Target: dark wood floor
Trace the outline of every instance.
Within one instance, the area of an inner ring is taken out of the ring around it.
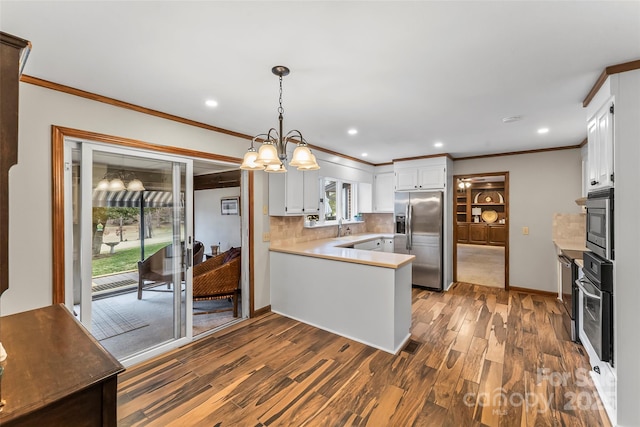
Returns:
[[[395,356],[275,314],[269,314],[249,321],[139,366],[130,368],[120,376],[118,399],[119,425],[186,426],[261,426],[265,425],[322,426],[610,426],[587,371],[589,367],[585,350],[570,341],[567,317],[561,304],[549,297],[458,283],[449,292],[439,293],[413,289],[412,338],[417,344],[413,352],[403,351]]]

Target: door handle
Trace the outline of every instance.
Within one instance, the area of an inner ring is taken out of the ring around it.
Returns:
[[[596,295],[586,290],[584,286],[583,285],[584,281],[582,280],[576,280],[575,282],[576,284],[584,294],[590,298],[598,300],[602,300],[601,296]]]

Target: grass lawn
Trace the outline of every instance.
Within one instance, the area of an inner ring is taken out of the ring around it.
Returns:
[[[140,248],[135,247],[118,251],[113,254],[103,254],[99,256],[94,256],[92,264],[92,277],[100,276],[110,274],[133,270],[137,270],[137,263],[140,259]],[[148,256],[154,253],[161,248],[170,244],[165,242],[145,245],[145,255]]]

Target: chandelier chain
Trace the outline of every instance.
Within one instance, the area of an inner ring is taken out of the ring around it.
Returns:
[[[282,92],[283,94],[282,84],[283,78],[281,74],[279,77],[279,106],[278,110],[279,114],[283,114],[284,110],[282,104]]]

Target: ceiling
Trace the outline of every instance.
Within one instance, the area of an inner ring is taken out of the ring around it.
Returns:
[[[287,65],[292,73],[284,79],[283,99],[285,130],[299,129],[311,144],[377,164],[400,158],[445,153],[459,157],[581,144],[586,135],[585,112],[581,103],[605,66],[640,59],[640,1],[472,1],[340,1],[270,1],[120,2],[26,1],[13,2],[0,0],[1,30],[32,41],[33,49],[24,70],[25,74],[252,136],[277,126],[278,80],[270,71],[273,65]],[[503,117],[522,116],[522,120],[503,124]],[[219,102],[215,109],[204,105],[208,98]],[[355,136],[347,133],[351,127],[359,130]],[[536,133],[543,126],[550,130],[545,134]]]

